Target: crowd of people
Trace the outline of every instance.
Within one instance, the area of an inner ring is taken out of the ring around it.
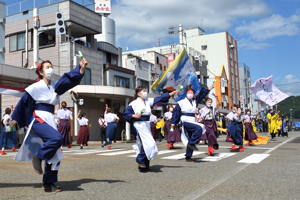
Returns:
[[[26,88],[22,97],[14,110],[7,108],[1,122],[3,126],[0,137],[1,155],[6,155],[5,149],[10,148],[16,152],[16,132],[19,127],[27,127],[27,132],[25,140],[32,137],[38,137],[41,143],[41,147],[30,149],[30,155],[22,146],[14,159],[21,161],[31,160],[35,172],[43,175],[43,187],[45,191],[61,192],[61,188],[55,185],[62,155],[62,146],[65,145],[71,148],[70,135],[70,122],[73,118],[73,113],[67,107],[67,102],[59,103],[59,96],[80,83],[88,62],[83,58],[77,67],[64,75],[57,81],[52,81],[54,74],[52,63],[44,60],[38,67],[36,71],[39,77],[35,83]],[[139,170],[144,171],[150,170],[150,161],[158,155],[156,140],[160,142],[165,138],[170,149],[175,149],[178,142],[182,142],[186,147],[185,161],[194,162],[192,158],[193,152],[199,150],[197,145],[204,144],[208,147],[208,156],[214,156],[214,152],[219,148],[217,137],[224,121],[217,120],[216,114],[221,104],[216,94],[217,105],[213,106],[213,99],[205,97],[214,87],[213,83],[209,89],[202,88],[196,95],[190,84],[186,89],[186,97],[173,105],[169,105],[169,99],[179,94],[179,90],[167,92],[155,98],[148,98],[146,88],[139,86],[135,89],[135,99],[131,102],[123,113],[123,118],[131,125],[131,134],[136,137],[136,144],[132,146],[137,155],[136,160]],[[236,105],[232,105],[230,113],[226,115],[227,127],[224,132],[228,135],[226,140],[232,143],[231,149],[241,152],[245,149],[243,140],[248,140],[247,145],[254,145],[253,141],[257,139],[255,122],[259,114],[252,115],[250,110],[246,110],[244,114],[241,108]],[[99,117],[99,128],[102,148],[107,145],[110,150],[112,142],[116,140],[117,124],[120,118],[116,114],[112,113],[112,109],[106,105],[104,114]],[[271,139],[277,136],[288,136],[287,119],[280,118],[277,111],[270,110],[268,116],[268,128]],[[78,111],[76,118],[80,126],[77,139],[80,149],[88,145],[90,135],[89,130],[89,121],[84,112]],[[157,112],[157,107],[167,108],[165,113]],[[206,106],[199,110],[198,106],[202,101]],[[26,145],[31,145],[32,140],[28,139]],[[46,163],[43,171],[42,167],[42,161]]]

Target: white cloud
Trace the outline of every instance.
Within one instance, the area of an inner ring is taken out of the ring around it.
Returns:
[[[298,9],[296,13],[296,14],[286,18],[280,15],[274,14],[272,16],[248,23],[244,23],[244,25],[238,27],[237,26],[235,30],[238,34],[243,35],[248,35],[253,39],[257,41],[262,41],[279,36],[291,36],[296,35],[300,33],[300,12]]]
[[[176,26],[182,24],[184,28],[199,26],[201,25],[201,18],[204,30],[225,30],[231,27],[237,18],[244,17],[258,17],[263,16],[270,12],[270,10],[263,0],[249,0],[245,1],[235,0],[218,1],[214,0],[188,0],[184,1],[180,0],[153,0],[149,1],[133,0],[117,0],[116,4],[113,5],[111,17],[116,21],[117,40],[123,43],[131,44],[135,46],[156,45],[159,37],[167,38],[168,34],[168,27],[173,25]]]
[[[246,39],[242,39],[238,41],[238,48],[241,49],[263,49],[267,47],[272,46],[271,44],[267,43],[260,42],[256,42]]]
[[[287,85],[277,86],[281,91],[291,96],[295,96],[300,95],[300,84],[294,84],[290,85]],[[293,83],[298,82],[300,82],[300,81],[296,76],[292,74],[289,74],[285,76],[283,80],[280,84],[277,84],[277,85]]]

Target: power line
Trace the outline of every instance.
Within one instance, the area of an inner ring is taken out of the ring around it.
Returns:
[[[286,85],[299,84],[300,82],[300,81],[298,82],[289,83],[285,84],[275,85],[276,86],[282,86]]]

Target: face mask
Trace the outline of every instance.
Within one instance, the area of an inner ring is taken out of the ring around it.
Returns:
[[[169,108],[171,109],[168,111],[172,112],[173,110],[173,108]]]
[[[234,109],[231,111],[234,113],[237,111]]]
[[[206,103],[207,108],[208,107],[211,107],[212,103]]]
[[[144,99],[148,98],[147,97],[147,92],[141,92],[142,96],[140,96]]]
[[[52,79],[54,75],[54,69],[52,68],[47,69],[45,71],[45,73],[44,78],[45,76],[48,80],[52,80]]]
[[[250,115],[252,113],[248,112],[247,111],[247,115]]]
[[[192,94],[187,94],[187,98],[190,100],[195,96]]]
[[[236,112],[241,113],[241,111],[239,110]]]

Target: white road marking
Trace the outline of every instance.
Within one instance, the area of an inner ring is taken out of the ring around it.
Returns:
[[[253,154],[237,162],[240,163],[254,163],[258,164],[259,163],[270,155],[271,154]]]
[[[203,187],[187,196],[182,199],[186,200],[190,200],[197,199],[204,195],[206,193],[214,188],[227,180],[236,174],[243,170],[250,165],[252,164],[248,163],[246,164],[242,164],[239,166],[230,171],[226,174],[218,179],[214,180],[213,182]],[[265,152],[263,153],[267,154],[276,149],[282,145],[300,136],[300,135],[298,135],[276,146]]]
[[[187,153],[180,153],[182,154],[178,154],[171,156],[160,158],[163,159],[170,159],[177,160],[185,158],[185,154]],[[193,154],[193,156],[205,153],[206,152],[202,152],[194,151]]]
[[[209,156],[204,158],[194,159],[196,161],[200,162],[204,161],[202,162],[207,162],[211,161],[214,162],[219,161],[225,158],[235,155],[237,153],[216,153],[218,154],[214,154],[214,156]]]
[[[90,150],[82,151],[78,150],[71,152],[67,152],[66,154],[82,155],[95,153],[108,152],[115,151],[119,151],[123,149],[113,149],[111,150]],[[65,153],[64,151],[63,154]]]
[[[120,155],[124,154],[133,153],[136,151],[132,150],[128,150],[126,151],[121,151],[109,153],[97,154],[98,155],[109,156]]]
[[[175,150],[160,150],[162,151],[158,151],[158,155],[163,155],[164,154],[178,152]],[[134,154],[136,155],[130,155],[126,157],[135,157],[138,155]]]

